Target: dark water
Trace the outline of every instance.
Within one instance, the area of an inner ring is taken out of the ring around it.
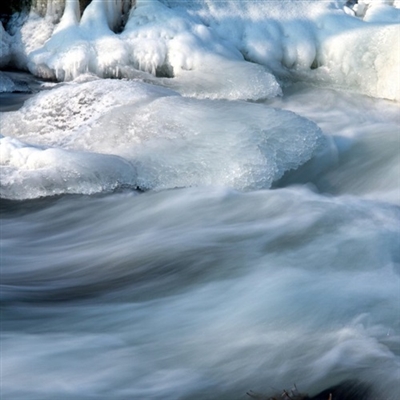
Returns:
[[[19,109],[23,105],[25,101],[31,97],[32,97],[32,94],[22,93],[0,93],[0,112],[13,111],[15,111]]]

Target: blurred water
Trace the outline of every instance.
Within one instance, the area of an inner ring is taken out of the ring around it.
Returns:
[[[317,151],[309,162],[275,182],[274,189],[240,191],[220,185],[142,192],[120,188],[116,191],[89,196],[65,195],[28,200],[1,200],[1,283],[2,397],[10,399],[247,399],[248,389],[269,395],[294,385],[311,395],[350,378],[373,386],[372,399],[397,400],[400,365],[400,260],[399,253],[400,229],[398,156],[399,136],[398,105],[341,92],[298,85],[286,90],[282,98],[268,101],[267,105],[291,110],[315,122],[326,136],[328,145]]]
[[[2,340],[3,394],[8,398],[206,398],[244,398],[248,389],[271,393],[271,387],[284,388],[295,382],[313,393],[349,378],[371,383],[384,399],[396,399],[399,364],[399,325],[398,312],[399,290],[399,209],[395,206],[350,198],[325,198],[301,187],[249,193],[221,190],[185,189],[159,193],[138,194],[124,193],[96,198],[72,197],[26,205],[9,203],[2,212]]]

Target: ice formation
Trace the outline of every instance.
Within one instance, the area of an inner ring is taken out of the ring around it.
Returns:
[[[266,2],[200,0],[193,2],[166,0],[138,0],[132,4],[130,0],[107,1],[94,0],[82,11],[78,0],[66,0],[65,4],[48,1],[46,11],[36,5],[24,23],[11,25],[11,50],[3,53],[17,66],[27,68],[37,76],[64,81],[72,80],[82,74],[90,72],[102,77],[143,77],[139,71],[158,77],[157,82],[175,89],[188,96],[254,100],[276,96],[280,91],[276,78],[282,81],[304,79],[323,84],[349,88],[373,96],[396,100],[400,98],[400,70],[399,51],[393,51],[400,48],[399,2],[386,0],[352,1]],[[1,46],[8,50],[8,36],[4,36]]]
[[[29,145],[9,137],[0,137],[1,176],[0,185],[0,191],[2,199],[12,199],[16,200],[27,199],[64,194],[91,194],[103,192],[109,192],[120,187],[135,187],[135,171],[133,166],[119,157],[92,153],[74,152],[57,148],[48,148]]]
[[[73,83],[41,93],[28,101],[19,111],[5,114],[2,120],[2,131],[13,138],[3,138],[2,148],[4,153],[1,159],[3,196],[12,198],[24,195],[30,197],[77,191],[76,186],[84,186],[83,193],[106,191],[123,185],[156,190],[195,186],[228,186],[243,190],[268,188],[288,170],[297,168],[328,145],[328,141],[314,123],[291,112],[278,110],[253,103],[186,98],[171,90],[139,82],[116,80],[96,80],[86,83]],[[62,178],[55,180],[56,173],[46,171],[49,157],[55,162],[54,168]],[[50,189],[43,183],[38,184],[38,174],[51,181]],[[111,173],[103,171],[104,159],[111,163]],[[83,154],[90,154],[91,158],[84,162]],[[103,176],[98,183],[92,176]],[[102,159],[101,154],[114,158]],[[36,185],[45,189],[35,191]]]

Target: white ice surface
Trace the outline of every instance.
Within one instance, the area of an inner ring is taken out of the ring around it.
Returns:
[[[356,5],[365,7],[359,17],[346,14],[343,1],[307,1],[264,2],[200,0],[195,2],[138,0],[121,34],[117,32],[123,18],[123,2],[92,1],[80,17],[78,0],[68,0],[63,17],[58,24],[48,14],[43,18],[34,13],[13,37],[14,57],[18,65],[26,65],[35,75],[60,80],[71,80],[84,73],[90,72],[102,77],[135,77],[138,70],[162,77],[158,81],[186,95],[200,97],[254,100],[275,96],[280,93],[279,86],[271,72],[281,79],[295,80],[300,79],[330,86],[351,88],[371,96],[399,100],[400,63],[399,59],[400,33],[398,5],[392,2],[372,2]]]
[[[367,9],[364,17],[364,21],[372,22],[385,23],[400,23],[400,9],[394,7],[387,0],[386,2],[382,1],[383,2],[377,2],[377,4],[372,3]]]
[[[0,169],[1,173],[0,184],[0,192],[2,198],[19,200],[63,194],[92,194],[102,192],[109,192],[123,186],[135,187],[136,179],[134,167],[119,157],[92,153],[74,152],[57,148],[47,148],[30,145],[9,137],[0,137]]]
[[[276,110],[261,104],[185,98],[170,90],[138,82],[110,80],[97,80],[80,84],[73,83],[42,93],[31,99],[18,111],[4,114],[2,118],[2,132],[19,140],[33,145],[119,156],[129,161],[128,176],[132,164],[136,170],[136,184],[143,189],[163,189],[201,185],[228,186],[243,190],[267,188],[287,170],[295,169],[327,145],[326,139],[315,124],[291,112]],[[118,179],[118,184],[132,185],[132,179],[125,181]],[[4,170],[2,178],[8,180],[8,170]],[[12,156],[8,155],[2,165],[7,165]],[[24,196],[22,187],[17,192],[19,196]],[[14,150],[20,152],[17,145]]]

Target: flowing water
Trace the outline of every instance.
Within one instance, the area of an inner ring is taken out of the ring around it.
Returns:
[[[399,398],[400,360],[400,103],[364,94],[372,90],[349,90],[316,80],[281,84],[283,93],[271,74],[250,63],[236,64],[227,56],[227,80],[237,72],[238,83],[217,81],[203,79],[210,71],[195,70],[192,83],[187,71],[176,78],[141,76],[119,80],[82,75],[73,81],[34,94],[22,105],[26,95],[7,93],[1,119],[1,399],[247,399],[249,389],[270,396],[295,385],[312,396],[344,381],[360,382],[370,388],[369,395],[358,395],[360,399],[394,400]],[[190,17],[177,7],[180,19]],[[223,36],[221,25],[213,31]],[[209,18],[203,8],[199,16]]]

